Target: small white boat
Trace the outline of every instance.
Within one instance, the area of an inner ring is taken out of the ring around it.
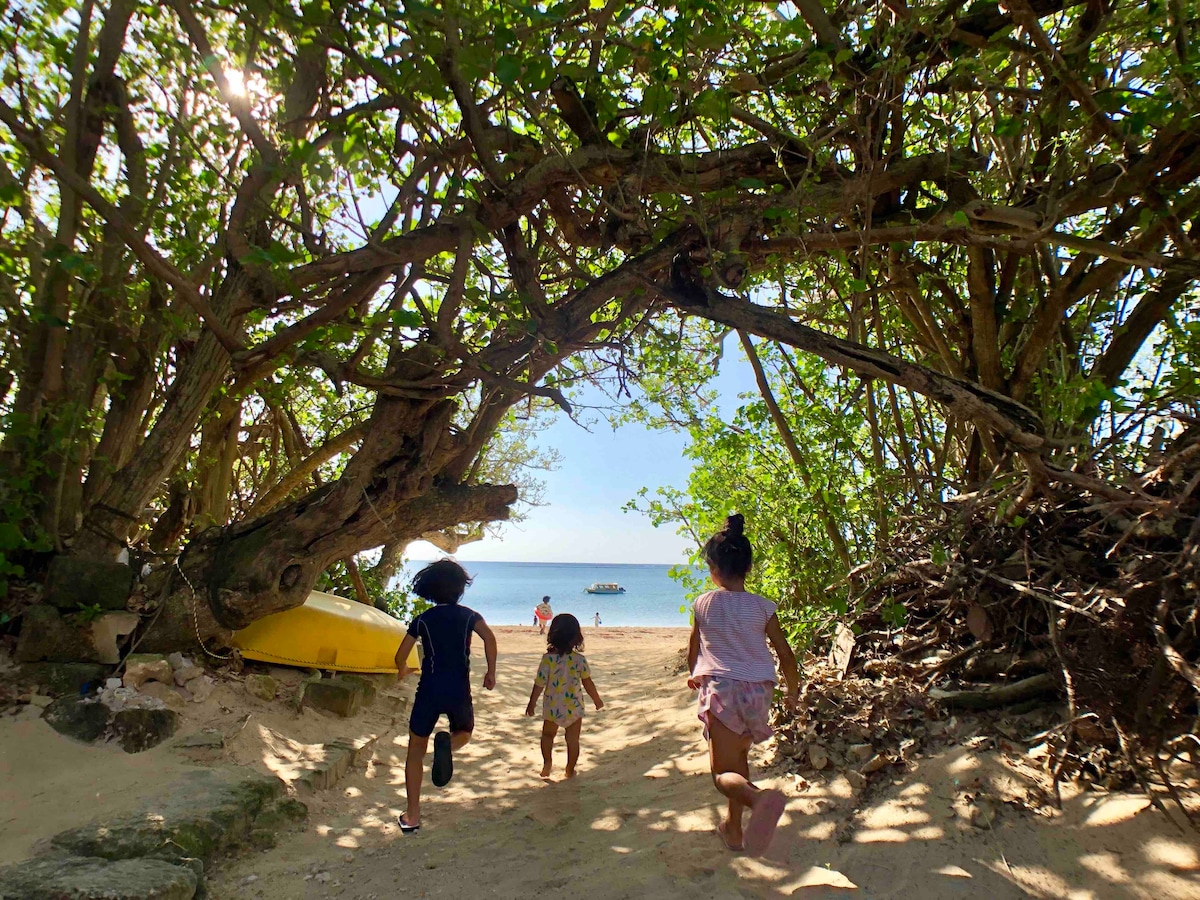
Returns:
[[[585,589],[587,593],[594,594],[622,594],[626,592],[625,588],[616,583],[598,583],[593,584]]]

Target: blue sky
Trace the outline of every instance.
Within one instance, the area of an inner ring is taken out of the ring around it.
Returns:
[[[463,546],[455,556],[462,561],[578,562],[599,563],[684,563],[690,548],[690,540],[676,534],[673,525],[656,528],[642,514],[622,512],[622,508],[644,485],[652,491],[661,486],[685,487],[692,463],[683,457],[687,437],[679,433],[647,430],[639,425],[626,425],[614,430],[603,418],[586,431],[561,413],[541,437],[541,445],[559,450],[563,462],[557,470],[538,475],[545,483],[545,505],[531,509],[524,522],[503,524],[500,537],[486,537],[481,541]],[[718,384],[720,409],[729,412],[737,405],[737,393],[754,389],[753,376],[735,340],[728,340]],[[440,558],[443,554],[425,542],[414,542],[408,549],[408,558],[420,560]]]

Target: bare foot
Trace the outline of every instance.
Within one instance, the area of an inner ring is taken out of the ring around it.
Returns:
[[[564,777],[568,779],[575,777],[576,773],[574,767],[568,767],[564,772]]]
[[[539,777],[544,778],[548,778],[550,775],[553,766],[549,763],[545,763],[540,773]]]
[[[736,837],[732,834],[729,819],[724,819],[716,826],[716,832],[729,851],[739,852],[744,849],[739,827]]]

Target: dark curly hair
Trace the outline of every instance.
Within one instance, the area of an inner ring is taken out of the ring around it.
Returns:
[[[744,577],[751,569],[753,558],[752,547],[749,540],[744,534],[744,516],[739,513],[728,516],[723,527],[704,544],[703,553],[706,562],[717,572],[725,576]]]
[[[419,596],[436,604],[456,604],[461,598],[466,588],[473,580],[461,565],[450,559],[441,559],[426,566],[415,575],[412,581],[412,590]]]
[[[575,616],[566,613],[554,616],[549,628],[547,639],[547,652],[560,655],[582,650],[584,646],[584,636],[579,622]]]

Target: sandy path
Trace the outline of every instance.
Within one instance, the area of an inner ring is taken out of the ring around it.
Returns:
[[[760,778],[789,794],[788,809],[768,858],[756,860],[725,852],[712,832],[719,812],[690,692],[669,670],[687,632],[662,629],[614,629],[588,634],[587,655],[607,708],[585,720],[579,778],[545,783],[537,777],[539,719],[522,715],[543,643],[528,629],[500,629],[501,657],[496,692],[476,691],[477,739],[457,756],[455,780],[440,792],[426,784],[423,830],[416,836],[401,836],[393,821],[403,805],[403,734],[377,752],[375,762],[311,802],[307,830],[284,838],[280,847],[223,864],[210,886],[213,898],[255,897],[276,900],[307,898],[473,897],[527,898],[540,896],[702,898],[803,896],[958,897],[1182,898],[1200,896],[1200,860],[1193,845],[1137,798],[1080,799],[1056,820],[1046,820],[1005,808],[992,827],[982,832],[954,818],[949,808],[960,780],[1008,778],[993,757],[976,757],[961,748],[925,760],[855,814],[849,786],[841,776],[807,784],[789,775]],[[566,756],[560,747],[556,775]]]

